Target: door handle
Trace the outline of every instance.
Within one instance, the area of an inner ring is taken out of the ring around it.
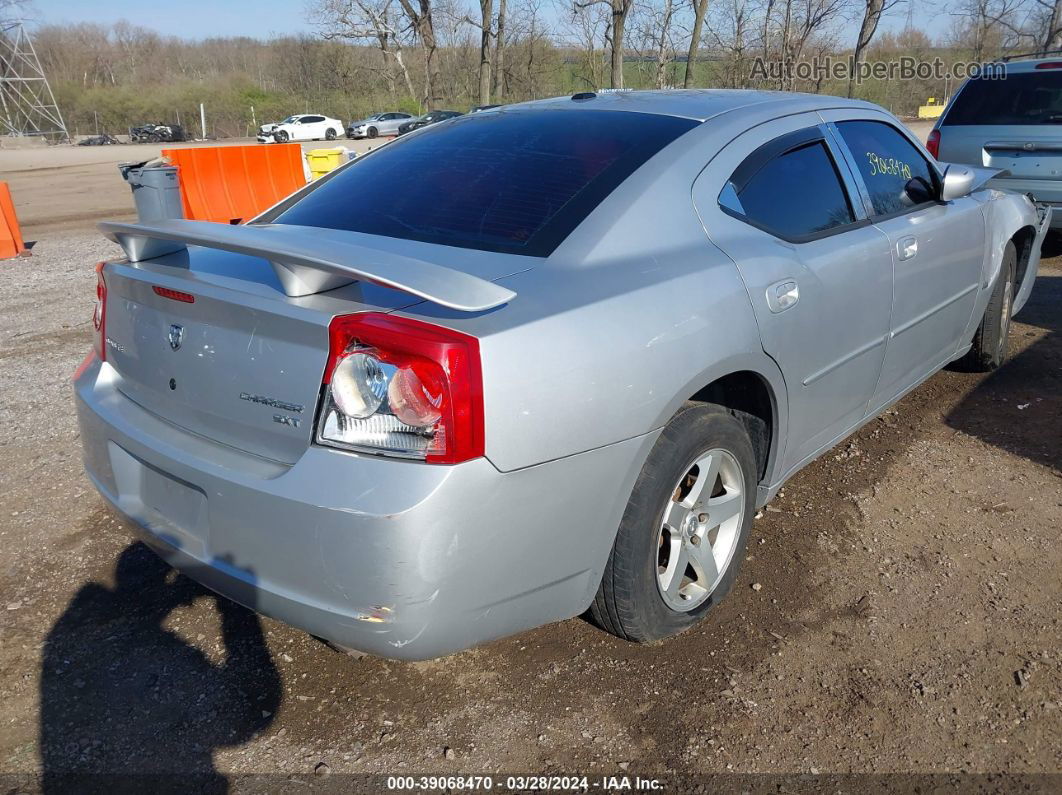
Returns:
[[[788,279],[772,284],[767,288],[766,297],[769,308],[772,313],[779,313],[795,305],[799,299],[799,288],[796,280]]]
[[[916,237],[906,237],[899,240],[896,245],[898,259],[902,261],[913,258],[917,254],[918,244]]]

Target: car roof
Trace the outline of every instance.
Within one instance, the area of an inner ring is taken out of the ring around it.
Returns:
[[[1062,64],[1062,56],[1033,59],[1011,60],[1004,60],[1003,62],[1006,66],[1007,73],[1021,73],[1034,71],[1042,68],[1041,65],[1046,63],[1057,64]]]
[[[871,109],[880,110],[876,105],[860,100],[846,99],[825,95],[792,92],[727,89],[677,89],[673,90],[628,90],[591,92],[506,106],[506,109],[572,109],[629,111],[678,117],[701,121],[738,108],[774,104],[787,113],[794,113],[829,108],[847,107],[863,110]]]

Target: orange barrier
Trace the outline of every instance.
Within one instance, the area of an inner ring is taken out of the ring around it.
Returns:
[[[9,187],[6,182],[0,181],[0,260],[29,254],[24,244],[13,204]]]
[[[200,147],[162,150],[162,155],[177,167],[185,219],[235,223],[247,221],[306,184],[301,146],[296,143],[282,144]]]

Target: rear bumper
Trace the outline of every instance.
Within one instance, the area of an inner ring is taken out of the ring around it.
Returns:
[[[582,612],[593,598],[630,490],[656,433],[542,465],[502,474],[484,458],[453,466],[434,466],[312,447],[292,466],[269,462],[184,432],[126,398],[117,388],[117,371],[93,359],[74,379],[86,471],[103,497],[162,558],[205,586],[255,610],[345,646],[395,659],[428,659]]]
[[[1011,191],[1032,196],[1037,203],[1049,206],[1055,209],[1051,223],[1053,229],[1062,228],[1062,180],[1054,179],[1022,179],[1006,177],[989,180],[988,187]]]

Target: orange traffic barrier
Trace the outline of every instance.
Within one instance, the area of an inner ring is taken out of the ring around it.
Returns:
[[[24,244],[13,204],[9,187],[6,182],[0,181],[0,259],[5,259],[21,255],[28,255],[29,253]]]
[[[177,167],[185,219],[235,223],[247,221],[306,184],[301,147],[298,143],[285,144],[197,147],[163,150],[161,154]]]

